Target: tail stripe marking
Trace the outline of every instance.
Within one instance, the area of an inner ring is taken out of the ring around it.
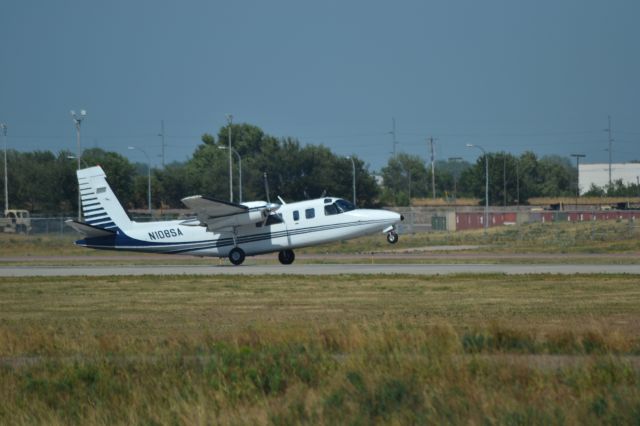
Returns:
[[[107,212],[102,211],[102,212],[95,213],[89,214],[85,214],[85,218],[92,218],[94,219],[101,216],[106,216],[108,215]]]
[[[89,225],[98,225],[109,222],[112,222],[111,218],[108,216],[107,216],[99,218],[86,220]]]

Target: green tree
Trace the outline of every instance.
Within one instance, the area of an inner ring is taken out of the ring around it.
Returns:
[[[324,194],[352,199],[352,169],[350,160],[336,155],[324,146],[309,145],[302,147],[297,140],[290,138],[278,139],[265,134],[258,127],[242,123],[231,125],[232,147],[241,155],[243,175],[242,179],[244,200],[267,199],[264,188],[264,173],[267,173],[270,190],[270,198],[280,195],[287,200],[297,200],[315,197]],[[222,199],[228,199],[229,189],[228,182],[228,134],[229,126],[224,126],[218,133],[217,139],[208,134],[202,135],[203,144],[199,145],[191,159],[185,163],[184,168],[169,170],[181,179],[186,185],[170,184],[171,180],[166,173],[157,173],[161,188],[164,186],[183,189],[188,188],[193,193],[205,194]],[[363,161],[355,157],[357,194],[359,206],[373,205],[377,196],[377,187],[373,178]],[[233,155],[234,172],[233,176],[234,190],[234,199],[238,201],[239,181],[237,171],[237,159]],[[175,195],[170,198],[172,203],[178,201]]]
[[[471,167],[471,164],[465,161],[457,160],[441,160],[436,162],[435,168],[436,197],[453,197],[455,195],[459,197],[469,193],[464,188],[460,186],[459,181],[461,176],[464,171]]]
[[[381,170],[384,186],[382,202],[386,204],[404,205],[408,205],[411,197],[423,197],[427,196],[430,186],[430,172],[428,172],[422,159],[417,156],[404,153],[400,153],[390,159],[385,167]]]
[[[570,196],[573,192],[572,185],[576,171],[572,166],[569,159],[557,156],[545,156],[539,160],[533,152],[525,152],[518,159],[510,154],[503,152],[499,153],[486,153],[489,160],[489,203],[495,205],[508,204],[523,203],[532,197]],[[480,203],[484,205],[485,181],[485,167],[484,156],[480,156],[475,165],[464,172],[461,178],[461,185],[466,188],[470,188],[472,195],[481,199]]]
[[[554,155],[549,156],[544,156],[539,162],[538,178],[539,186],[538,196],[549,197],[568,196],[572,196],[574,192],[576,170],[571,164],[570,159]]]

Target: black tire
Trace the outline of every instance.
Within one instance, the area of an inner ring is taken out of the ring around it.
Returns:
[[[240,265],[244,262],[245,258],[245,253],[241,248],[237,247],[234,247],[230,252],[228,256],[230,261],[233,265]]]
[[[387,234],[387,241],[391,244],[395,244],[398,242],[399,238],[398,234],[396,232],[392,231]]]
[[[291,250],[281,250],[278,255],[278,259],[282,265],[288,265],[293,263],[295,259],[295,253]]]

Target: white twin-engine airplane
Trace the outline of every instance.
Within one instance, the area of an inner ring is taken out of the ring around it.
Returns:
[[[67,220],[67,224],[84,235],[84,239],[76,241],[77,245],[91,248],[199,256],[228,257],[232,264],[239,265],[249,256],[273,252],[279,252],[278,259],[283,264],[291,264],[295,258],[293,249],[353,238],[377,232],[386,233],[388,242],[395,243],[399,240],[395,225],[404,218],[397,213],[383,210],[357,209],[348,201],[330,197],[292,203],[273,204],[262,201],[256,201],[237,204],[199,196],[193,196],[182,199],[183,203],[195,212],[196,217],[192,219],[138,223],[130,219],[107,182],[105,173],[100,166],[77,170],[85,222]]]

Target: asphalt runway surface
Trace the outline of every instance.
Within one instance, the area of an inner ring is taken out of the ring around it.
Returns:
[[[640,265],[551,264],[547,265],[541,264],[529,265],[523,264],[379,264],[296,264],[287,266],[281,265],[245,265],[241,266],[223,265],[175,265],[119,266],[115,265],[97,266],[10,266],[0,267],[0,277],[70,276],[102,276],[183,275],[327,275],[360,274],[378,275],[385,274],[434,275],[457,274],[506,274],[510,275],[527,274],[640,274]]]

